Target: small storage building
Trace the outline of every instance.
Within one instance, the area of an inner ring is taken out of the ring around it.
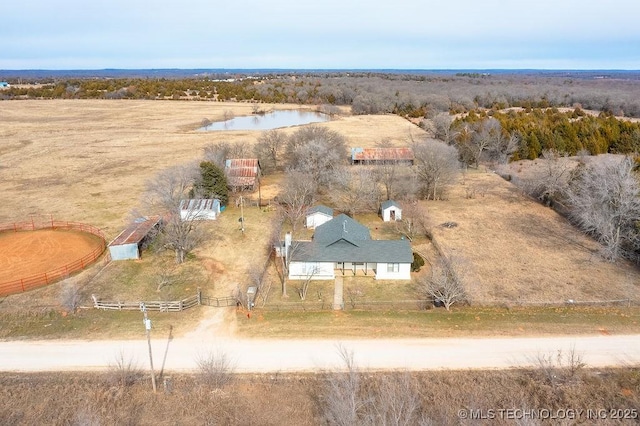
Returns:
[[[112,260],[122,260],[139,259],[141,255],[141,251],[151,242],[161,227],[161,216],[152,216],[150,217],[142,217],[135,220],[114,239],[109,245],[109,251]]]
[[[227,159],[225,162],[225,174],[227,178],[227,183],[230,190],[235,192],[238,191],[253,191],[258,188],[261,175],[260,165],[258,159]]]
[[[198,220],[216,220],[221,211],[220,202],[218,199],[186,199],[180,201],[180,216],[183,221]]]
[[[383,221],[387,222],[392,221],[397,221],[402,219],[402,210],[399,204],[392,200],[388,200],[383,202],[381,206],[381,214]]]
[[[333,219],[333,209],[323,205],[319,205],[311,208],[307,211],[306,216],[305,226],[310,229],[314,229],[318,226],[329,221],[329,220]]]

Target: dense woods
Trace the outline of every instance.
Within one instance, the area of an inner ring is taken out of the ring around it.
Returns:
[[[498,124],[496,131],[505,139],[511,136],[516,136],[520,144],[512,154],[511,160],[536,159],[546,150],[553,150],[570,155],[581,153],[588,153],[592,155],[607,153],[635,153],[640,151],[640,123],[622,120],[604,112],[597,115],[588,114],[579,108],[564,112],[560,111],[556,108],[536,108],[504,111],[474,110],[451,125],[456,131],[456,141],[461,147],[469,142],[471,133],[480,133],[486,129],[487,120],[492,119]]]
[[[150,77],[106,78],[44,78],[37,81],[38,85],[20,85],[21,79],[7,78],[13,86],[0,92],[0,99],[33,98],[55,98],[154,99],[229,100],[280,103],[347,105],[357,114],[392,113],[412,117],[431,117],[441,111],[466,112],[476,108],[501,109],[512,107],[535,108],[562,107],[579,107],[624,117],[640,117],[640,81],[635,73],[613,73],[596,74],[592,72],[554,73],[504,73],[488,74],[466,73],[418,73],[344,72],[309,72],[273,73],[246,75],[207,75],[185,78]]]

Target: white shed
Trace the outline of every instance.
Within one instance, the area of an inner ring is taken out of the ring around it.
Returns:
[[[388,200],[383,202],[381,206],[381,214],[383,221],[387,222],[390,221],[397,221],[402,219],[402,210],[399,204],[392,200]]]
[[[182,220],[216,220],[221,211],[220,202],[218,199],[186,199],[180,201],[180,215]]]
[[[306,216],[305,226],[310,229],[314,229],[318,226],[329,221],[329,220],[333,219],[333,209],[322,205],[318,205],[311,208],[307,211]]]

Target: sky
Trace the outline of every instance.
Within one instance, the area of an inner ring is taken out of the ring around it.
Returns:
[[[22,0],[4,9],[0,33],[0,69],[67,69],[230,68],[331,69],[615,69],[640,70],[640,2],[636,0],[466,0],[445,1],[423,0],[327,0],[312,2],[301,0],[225,1],[203,0],[111,0],[103,2],[82,0]]]

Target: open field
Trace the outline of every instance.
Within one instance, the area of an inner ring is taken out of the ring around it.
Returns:
[[[564,218],[552,210],[525,196],[519,189],[496,174],[482,169],[468,171],[452,188],[446,201],[431,201],[425,203],[432,221],[434,237],[447,254],[456,260],[458,267],[463,274],[472,303],[502,302],[510,304],[543,302],[562,303],[568,300],[589,301],[636,299],[640,288],[640,269],[626,262],[609,263],[599,257],[597,243],[577,230]],[[456,223],[453,227],[441,226],[447,222]],[[469,191],[476,194],[470,198]]]

